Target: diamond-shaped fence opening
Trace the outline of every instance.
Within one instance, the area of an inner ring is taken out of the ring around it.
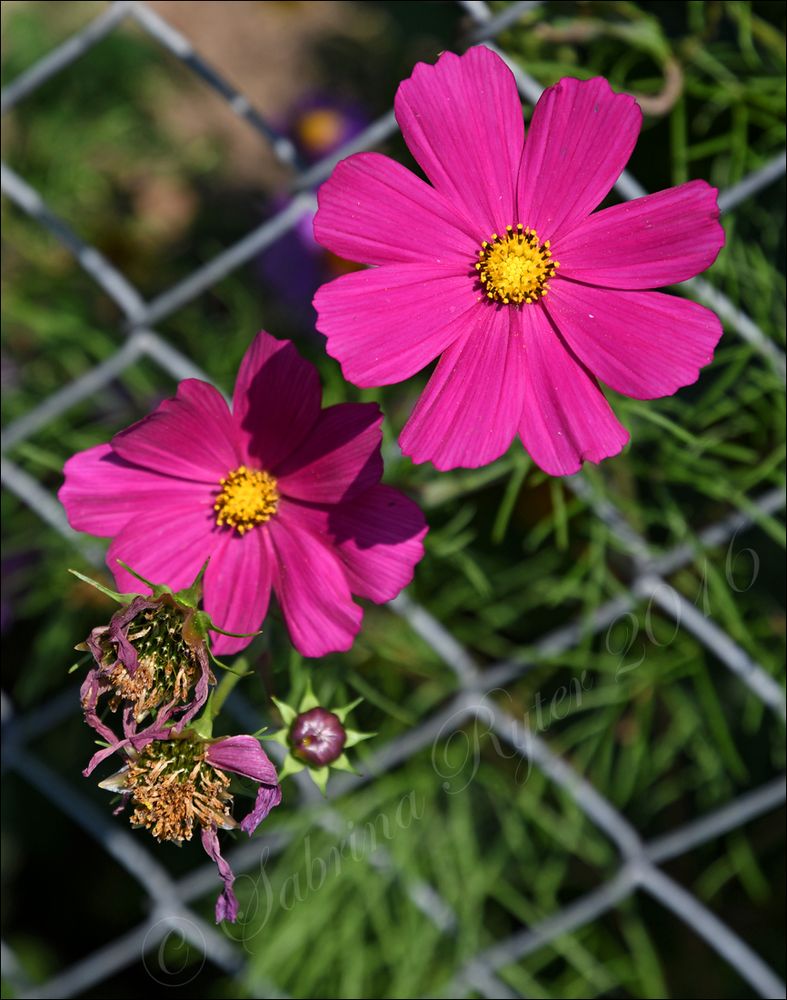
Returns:
[[[757,953],[757,942],[745,941],[664,870],[664,864],[739,828],[784,803],[783,778],[745,792],[719,809],[647,843],[625,817],[576,770],[490,696],[547,658],[571,649],[648,600],[698,641],[780,720],[785,716],[784,694],[777,681],[735,641],[668,583],[669,576],[696,559],[697,545],[687,544],[657,555],[611,503],[597,497],[589,481],[580,474],[569,481],[569,488],[596,512],[631,559],[626,592],[542,636],[525,659],[499,662],[482,670],[465,647],[426,610],[404,593],[389,605],[454,674],[456,690],[447,703],[409,731],[376,750],[366,762],[363,777],[344,776],[330,786],[329,800],[321,805],[308,781],[297,783],[301,802],[313,810],[315,825],[328,832],[344,829],[331,803],[402,764],[438,739],[469,725],[481,724],[571,800],[614,847],[618,865],[607,881],[525,929],[466,958],[444,995],[515,996],[504,971],[526,956],[604,916],[636,893],[645,893],[702,939],[762,997],[784,996],[784,985]],[[291,231],[304,212],[316,209],[314,191],[338,160],[352,152],[371,148],[397,131],[392,111],[382,116],[345,147],[314,166],[303,167],[292,144],[195,51],[188,40],[143,3],[117,2],[9,84],[2,93],[2,111],[16,106],[130,18],[214,90],[267,144],[291,174],[291,200],[280,211],[149,302],[97,249],[89,245],[49,208],[45,197],[9,168],[2,166],[2,190],[9,200],[57,239],[121,311],[123,336],[113,354],[47,397],[7,427],[2,438],[2,483],[49,527],[73,543],[89,561],[99,565],[104,552],[71,530],[55,497],[7,454],[145,359],[173,379],[207,376],[157,332],[156,326]],[[57,808],[131,875],[150,900],[150,914],[142,923],[53,976],[42,986],[30,986],[13,951],[3,946],[5,974],[20,996],[73,996],[95,988],[176,934],[219,969],[235,974],[244,968],[246,952],[197,915],[191,904],[215,889],[215,869],[208,863],[177,879],[164,869],[146,845],[85,796],[76,782],[60,777],[34,753],[35,741],[74,714],[79,700],[71,687],[40,707],[18,716],[4,697],[5,764]],[[716,310],[727,328],[748,342],[784,377],[784,355],[746,314],[703,279],[694,279],[679,290]],[[399,872],[394,854],[381,845],[365,861],[399,883],[410,901],[442,935],[456,935],[456,915],[434,886]],[[735,513],[698,533],[699,549],[718,547],[785,506],[782,492],[776,489],[747,499],[747,514]],[[484,2],[461,3],[473,25],[465,44],[484,43],[496,50],[492,39],[538,3],[513,3],[494,14]],[[721,210],[728,212],[785,174],[784,153],[721,194]],[[285,851],[293,836],[285,828],[236,847],[230,859],[237,873],[256,869],[263,848],[271,858]],[[520,66],[510,63],[524,100],[534,101],[542,89]],[[624,172],[615,187],[626,200],[645,193],[635,178]],[[257,718],[240,696],[229,703],[239,721],[257,727]],[[284,996],[274,982],[257,982],[260,995]]]

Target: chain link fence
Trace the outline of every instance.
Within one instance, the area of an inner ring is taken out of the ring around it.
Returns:
[[[592,507],[629,555],[632,569],[626,594],[597,607],[590,618],[571,621],[541,637],[527,661],[505,661],[481,670],[467,650],[427,611],[404,593],[390,604],[390,612],[403,617],[455,674],[458,690],[445,707],[371,755],[362,778],[346,775],[331,782],[329,801],[320,806],[316,822],[329,831],[339,821],[330,804],[451,732],[477,719],[573,799],[581,811],[611,840],[620,856],[617,872],[609,881],[532,926],[467,959],[444,995],[517,996],[498,976],[498,971],[605,914],[633,893],[644,892],[683,920],[762,997],[784,997],[785,986],[755,949],[663,870],[663,864],[780,806],[786,797],[782,775],[667,835],[645,842],[621,813],[536,734],[487,697],[548,657],[571,649],[590,634],[599,634],[626,613],[650,601],[698,641],[780,720],[786,716],[783,689],[763,667],[671,585],[667,577],[696,560],[699,551],[722,545],[785,505],[779,489],[748,498],[748,513],[732,515],[698,533],[700,545],[684,544],[657,556],[609,500],[599,500],[581,473],[567,481],[570,489]],[[3,431],[2,484],[51,528],[69,540],[91,563],[102,564],[104,551],[72,531],[56,498],[9,457],[15,447],[146,357],[173,378],[208,377],[155,330],[157,324],[291,231],[306,210],[316,209],[315,187],[329,175],[336,162],[351,153],[371,148],[393,134],[397,127],[392,111],[382,116],[345,147],[312,167],[302,168],[293,145],[192,48],[188,40],[142,2],[112,3],[82,30],[31,67],[2,91],[2,112],[7,112],[130,18],[226,100],[230,108],[268,141],[276,157],[292,171],[292,199],[281,211],[150,302],[96,249],[88,244],[48,207],[45,197],[4,164],[1,190],[18,208],[55,236],[123,313],[123,341],[113,355],[51,395]],[[15,716],[9,700],[3,696],[4,762],[78,826],[131,875],[150,899],[150,915],[140,924],[33,989],[13,951],[3,944],[4,973],[22,997],[67,997],[89,991],[160,946],[173,932],[191,943],[210,963],[232,975],[243,971],[244,952],[191,908],[191,903],[215,889],[215,867],[208,863],[175,881],[142,842],[83,795],[77,775],[71,783],[53,772],[33,751],[36,739],[79,709],[76,689],[69,688],[34,711]],[[785,355],[747,315],[707,282],[699,277],[678,289],[717,311],[728,331],[748,341],[784,378]],[[465,42],[495,47],[493,39],[536,2],[513,3],[496,14],[483,2],[462,2],[474,26]],[[784,153],[720,195],[721,211],[728,212],[785,174]],[[404,880],[409,898],[443,933],[452,933],[456,923],[450,906],[428,883]],[[238,875],[257,866],[263,848],[271,858],[286,848],[290,834],[264,831],[262,836],[234,849],[229,858]],[[542,88],[518,66],[510,63],[523,99],[534,103]],[[646,193],[634,177],[624,171],[615,188],[626,200]],[[382,847],[366,861],[383,870],[396,864]],[[236,693],[229,703],[240,722],[252,711]],[[315,806],[315,790],[308,780],[297,782],[301,799]],[[257,983],[258,995],[285,996],[275,983]]]

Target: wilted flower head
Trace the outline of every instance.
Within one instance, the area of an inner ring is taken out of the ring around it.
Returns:
[[[193,732],[167,739],[164,731],[150,733],[147,739],[115,744],[114,750],[121,749],[127,760],[121,770],[101,783],[100,787],[120,793],[131,808],[131,825],[148,829],[157,840],[179,843],[190,840],[199,831],[204,849],[217,865],[224,887],[216,903],[216,921],[237,919],[238,903],[233,890],[234,874],[221,854],[217,830],[239,828],[250,835],[282,798],[275,769],[256,738],[247,734],[206,741]],[[259,783],[254,807],[239,824],[232,816],[233,797],[227,772],[235,773]],[[92,761],[84,773],[88,774],[96,764]]]
[[[210,684],[214,683],[205,640],[194,625],[195,609],[179,603],[174,596],[165,594],[158,598],[138,596],[112,616],[109,625],[93,629],[85,644],[93,656],[96,664],[83,683],[81,695],[86,721],[100,731],[105,728],[97,716],[97,704],[102,695],[109,695],[109,708],[114,711],[124,707],[126,727],[141,723],[148,716],[157,717],[159,722],[176,716],[178,730],[191,720],[206,701]]]
[[[120,594],[73,570],[73,574],[122,605],[106,626],[96,627],[78,649],[89,650],[95,662],[82,685],[81,699],[86,721],[113,745],[116,737],[98,716],[98,704],[103,695],[108,695],[108,708],[114,712],[122,708],[124,735],[129,737],[137,733],[139,724],[149,718],[151,733],[171,722],[175,731],[181,731],[205,704],[211,684],[215,683],[209,661],[208,630],[213,627],[209,616],[198,608],[202,595],[203,565],[191,585],[175,593],[167,586],[146,580],[128,567],[124,567],[131,578],[139,580],[152,592],[148,595]]]

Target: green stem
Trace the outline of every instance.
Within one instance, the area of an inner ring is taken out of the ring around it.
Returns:
[[[245,658],[240,658],[231,669],[226,670],[220,682],[212,695],[206,710],[210,715],[213,720],[220,712],[227,698],[237,683],[251,672]]]
[[[221,680],[210,696],[200,717],[188,728],[192,729],[205,739],[210,739],[212,735],[213,722],[220,712],[227,698],[237,683],[251,672],[245,658],[241,658],[230,668],[225,670]]]

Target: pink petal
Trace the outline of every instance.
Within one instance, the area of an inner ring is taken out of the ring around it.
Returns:
[[[362,610],[353,603],[347,579],[338,558],[323,542],[299,525],[297,505],[284,503],[280,505],[280,517],[271,521],[271,536],[277,560],[274,578],[274,588],[293,643],[305,657],[319,657],[331,652],[349,650],[360,627]]]
[[[561,281],[553,281],[546,308],[563,336],[582,363],[602,381],[618,392],[641,399],[670,395],[683,386],[696,382],[700,368],[712,360],[714,349],[722,333],[721,325],[715,314],[694,302],[657,292],[617,291]]]
[[[189,480],[177,479],[162,473],[129,464],[115,454],[110,444],[102,444],[75,454],[64,464],[65,481],[58,495],[66,511],[70,524],[77,530],[108,537],[119,533],[129,520],[165,498],[188,504],[192,499],[198,504],[205,493],[204,485]]]
[[[205,574],[203,606],[216,626],[232,633],[254,633],[260,629],[268,609],[273,572],[273,558],[267,538],[267,525],[258,525],[242,535],[231,529],[223,529],[215,547]],[[211,648],[217,656],[235,653],[249,645],[253,637],[237,638],[211,632]]]
[[[479,240],[438,192],[397,162],[377,153],[360,153],[341,161],[318,192],[319,209],[314,219],[314,233],[317,241],[341,257],[373,265],[404,262],[438,264],[454,261],[462,263],[474,257]]]
[[[361,493],[379,482],[384,469],[380,452],[382,415],[377,404],[344,403],[325,409],[307,438],[276,472],[280,492],[284,495],[314,503],[334,503]]]
[[[119,558],[141,575],[157,584],[165,584],[177,591],[190,585],[207,558],[216,547],[218,531],[215,527],[211,498],[209,493],[202,504],[160,504],[136,515],[113,540],[107,554],[107,564],[121,591],[134,592],[144,591],[144,585],[118,564]]]
[[[340,362],[345,379],[365,388],[403,381],[425,367],[463,333],[471,310],[477,308],[479,294],[469,273],[473,261],[469,259],[464,271],[453,273],[447,268],[412,264],[392,265],[345,275],[319,289],[313,302],[318,313],[317,328],[328,337],[327,352]]]
[[[180,383],[175,397],[164,401],[153,413],[112,438],[112,449],[124,460],[156,471],[185,479],[218,484],[219,480],[243,461],[239,440],[230,412],[221,394],[210,384],[194,379],[189,379]]]
[[[278,784],[278,777],[275,768],[260,744],[259,740],[250,735],[238,735],[220,739],[215,742],[208,744],[205,756],[208,763],[224,771],[231,771],[259,782],[271,785]]]
[[[488,464],[506,451],[514,437],[522,412],[525,387],[525,357],[517,310],[482,303],[475,316],[475,328],[443,354],[399,439],[403,451],[417,463],[430,461],[440,470],[462,467],[472,468]]]
[[[515,185],[524,139],[523,113],[513,74],[499,57],[483,46],[476,46],[461,56],[443,52],[435,65],[417,64],[410,78],[400,83],[395,100],[395,114],[409,148],[435,188],[471,222],[479,227],[478,238],[483,239],[517,221],[515,210]]]
[[[291,342],[279,340],[261,330],[243,357],[236,381],[233,399],[233,412],[241,447],[245,449],[244,459],[256,467],[271,470],[303,441],[319,416],[321,401],[321,386],[316,368],[301,356]]]
[[[561,340],[540,305],[521,309],[523,333],[527,346],[525,406],[519,430],[523,444],[536,463],[550,475],[568,475],[579,471],[583,461],[597,462],[619,452],[628,440],[628,433],[618,422],[597,384]]]
[[[597,78],[586,81],[566,78],[545,90],[537,104],[529,130],[519,177],[518,222],[534,228],[542,240],[556,240],[582,221],[606,196],[621,173],[633,150],[640,130],[642,114],[633,97],[614,93],[605,79]]]
[[[700,179],[603,210],[590,216],[555,242],[552,248],[554,257],[560,264],[560,277],[609,287],[627,289],[647,289],[684,281],[712,265],[724,243],[725,235],[720,223],[716,189]]]
[[[239,904],[233,889],[235,878],[229,863],[222,856],[219,844],[216,827],[202,828],[201,835],[202,845],[209,857],[216,863],[220,877],[223,883],[223,889],[216,902],[215,911],[216,924],[226,920],[235,923],[239,910]]]
[[[240,824],[242,830],[250,836],[254,833],[261,822],[265,819],[272,809],[278,806],[282,800],[281,786],[277,785],[261,785],[258,790],[254,806]]]
[[[327,524],[339,556],[344,564],[350,588],[353,593],[380,603],[391,600],[412,581],[415,566],[422,558],[424,550],[422,541],[428,530],[423,513],[416,503],[397,490],[385,485],[377,485],[349,503],[341,504],[327,514]]]

